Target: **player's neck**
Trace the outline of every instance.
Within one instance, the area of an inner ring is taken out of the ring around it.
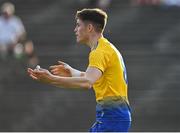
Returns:
[[[89,37],[89,40],[88,45],[91,49],[91,51],[97,48],[98,44],[98,40],[102,37],[104,36],[100,33],[101,34],[95,34]]]

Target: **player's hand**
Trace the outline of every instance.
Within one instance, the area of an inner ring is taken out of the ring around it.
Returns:
[[[61,61],[58,61],[58,65],[54,65],[49,67],[50,68],[50,72],[54,75],[68,77],[72,77],[72,73],[70,72],[74,69],[72,67],[65,63]]]
[[[37,68],[33,70],[34,69],[28,68],[27,71],[30,77],[35,80],[45,83],[51,83],[52,80],[51,80],[53,76],[48,70],[41,68]]]

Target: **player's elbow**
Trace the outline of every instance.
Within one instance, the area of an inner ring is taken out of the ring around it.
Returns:
[[[89,82],[90,83],[88,83],[86,88],[89,89],[91,89],[93,85],[93,84]]]
[[[93,85],[93,83],[89,80],[87,78],[82,86],[82,88],[89,89],[91,89]]]

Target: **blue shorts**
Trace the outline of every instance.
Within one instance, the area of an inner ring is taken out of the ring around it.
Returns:
[[[90,129],[89,131],[92,132],[128,132],[129,127],[130,129],[131,121],[131,115],[129,105],[127,103],[120,101],[122,102],[116,101],[112,101],[107,104],[105,103],[102,104],[101,102],[100,104],[98,103],[96,107],[96,121]]]

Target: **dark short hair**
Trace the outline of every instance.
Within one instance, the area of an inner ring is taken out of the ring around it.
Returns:
[[[106,25],[107,19],[108,16],[107,16],[106,12],[102,11],[103,10],[96,8],[90,9],[84,8],[86,9],[83,9],[79,11],[77,11],[76,15],[76,19],[81,19],[83,21],[87,21],[92,22],[95,27],[97,32],[103,32],[104,29]]]

